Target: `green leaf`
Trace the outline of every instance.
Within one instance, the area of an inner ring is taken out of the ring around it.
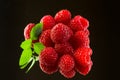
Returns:
[[[29,61],[25,64],[21,66],[20,65],[20,69],[24,69],[32,60],[34,58],[31,57]]]
[[[32,40],[30,39],[23,41],[20,46],[23,50],[24,49],[31,48],[32,42]]]
[[[30,33],[30,38],[33,40],[37,40],[39,36],[39,35],[42,31],[42,28],[43,24],[41,23],[39,23],[35,25],[32,29]]]
[[[30,58],[31,60],[32,52],[32,51],[29,47],[28,49],[24,49],[19,60],[19,66],[22,66],[29,62]]]
[[[42,43],[37,42],[36,44],[35,42],[33,46],[35,47],[33,47],[35,52],[39,55],[40,53],[45,47]]]

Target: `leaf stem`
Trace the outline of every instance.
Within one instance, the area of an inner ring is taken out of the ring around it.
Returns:
[[[35,63],[36,60],[33,58],[33,60],[30,66],[26,72],[24,73],[28,73]]]

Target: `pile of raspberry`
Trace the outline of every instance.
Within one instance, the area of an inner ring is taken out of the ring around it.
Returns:
[[[45,47],[42,51],[39,56],[39,65],[42,71],[47,74],[52,74],[58,71],[65,77],[68,78],[72,78],[75,76],[76,72],[80,73],[82,75],[87,75],[90,71],[93,64],[91,58],[92,53],[92,49],[90,47],[90,43],[89,34],[90,34],[88,29],[89,25],[89,21],[85,18],[79,15],[78,15],[73,18],[71,18],[71,13],[69,10],[63,9],[56,13],[56,14],[53,18],[51,15],[47,15],[43,16],[40,22],[43,23],[43,30],[40,36],[39,37],[39,42],[43,44]],[[32,28],[35,25],[31,23],[27,25]],[[26,38],[29,38],[29,35],[27,35]],[[29,31],[28,32],[29,34]]]

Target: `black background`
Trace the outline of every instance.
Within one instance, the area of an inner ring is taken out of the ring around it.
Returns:
[[[73,16],[72,17],[78,14],[79,14],[88,19],[90,23],[89,31],[90,30],[91,47],[93,50],[92,61],[93,59],[94,64],[90,73],[86,76],[82,76],[77,73],[75,77],[69,80],[114,80],[118,78],[118,73],[117,73],[119,69],[118,64],[119,66],[119,55],[118,57],[116,56],[120,53],[119,48],[119,26],[120,28],[119,21],[119,12],[118,14],[119,9],[119,5],[117,1],[115,0],[110,0],[112,1],[106,0],[56,0],[18,0],[14,1],[0,0],[0,29],[0,66],[1,80],[52,80],[68,80],[65,78],[59,73],[58,72],[50,76],[42,72],[39,67],[38,63],[34,66],[28,74],[25,74],[25,70],[20,70],[18,64],[20,55],[22,50],[19,46],[22,41],[24,40],[23,33],[24,28],[29,22],[38,23],[41,17],[47,14],[54,16],[56,12],[62,9],[66,9],[70,10]]]

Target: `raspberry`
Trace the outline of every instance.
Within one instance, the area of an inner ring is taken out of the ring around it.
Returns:
[[[90,43],[88,35],[88,33],[84,31],[78,31],[71,37],[70,42],[72,45],[74,49],[76,49],[80,47],[89,47],[89,43]]]
[[[89,24],[88,20],[79,15],[76,16],[71,20],[69,25],[73,31],[77,31],[84,30],[88,28]]]
[[[91,48],[81,47],[83,48],[79,48],[74,52],[77,53],[78,53],[91,56],[92,54],[93,53]]]
[[[39,42],[43,43],[46,47],[53,47],[54,45],[54,44],[51,39],[50,36],[50,34],[51,30],[49,29],[44,31],[43,31],[41,35],[40,34]]]
[[[41,69],[44,73],[51,74],[52,74],[56,72],[57,72],[58,68],[57,65],[51,66],[47,66],[43,64],[40,63],[39,65]]]
[[[43,65],[51,66],[55,64],[56,64],[56,63],[58,59],[58,55],[54,49],[55,48],[50,47],[46,47],[41,53],[39,56],[39,60],[40,64],[45,64]]]
[[[43,30],[51,29],[55,24],[55,22],[54,18],[50,15],[45,15],[47,16],[43,16],[41,20],[39,21],[43,23]]]
[[[24,32],[24,34],[25,40],[30,39],[30,33],[32,29],[35,25],[34,23],[30,23],[25,27]]]
[[[57,13],[56,14],[54,20],[55,18],[56,23],[60,23],[67,24],[69,23],[71,19],[71,15],[70,11],[65,9],[66,10],[61,10]]]
[[[60,72],[64,77],[69,78],[73,78],[75,75],[76,74],[75,70],[72,70],[68,72],[63,72],[65,71],[60,70]]]
[[[67,26],[61,23],[56,24],[52,29],[51,32],[51,38],[54,43],[63,43],[68,41],[72,35],[73,33],[71,29]]]
[[[60,69],[61,70],[65,72],[66,72],[70,71],[74,68],[75,64],[74,60],[72,56],[68,54],[66,54],[61,57],[58,65]]]
[[[89,73],[93,64],[93,62],[91,60],[90,63],[86,66],[85,67],[80,65],[76,65],[76,70],[81,74],[85,76],[86,75]]]
[[[92,50],[89,48],[79,48],[75,51],[74,56],[76,63],[77,64],[84,66],[88,66],[86,65],[90,64],[91,59],[90,55],[92,55]]]
[[[74,51],[71,45],[67,42],[66,43],[56,44],[55,43],[55,48],[56,52],[60,55],[58,56],[62,56],[64,54],[68,53],[69,54],[73,54],[73,50]]]

